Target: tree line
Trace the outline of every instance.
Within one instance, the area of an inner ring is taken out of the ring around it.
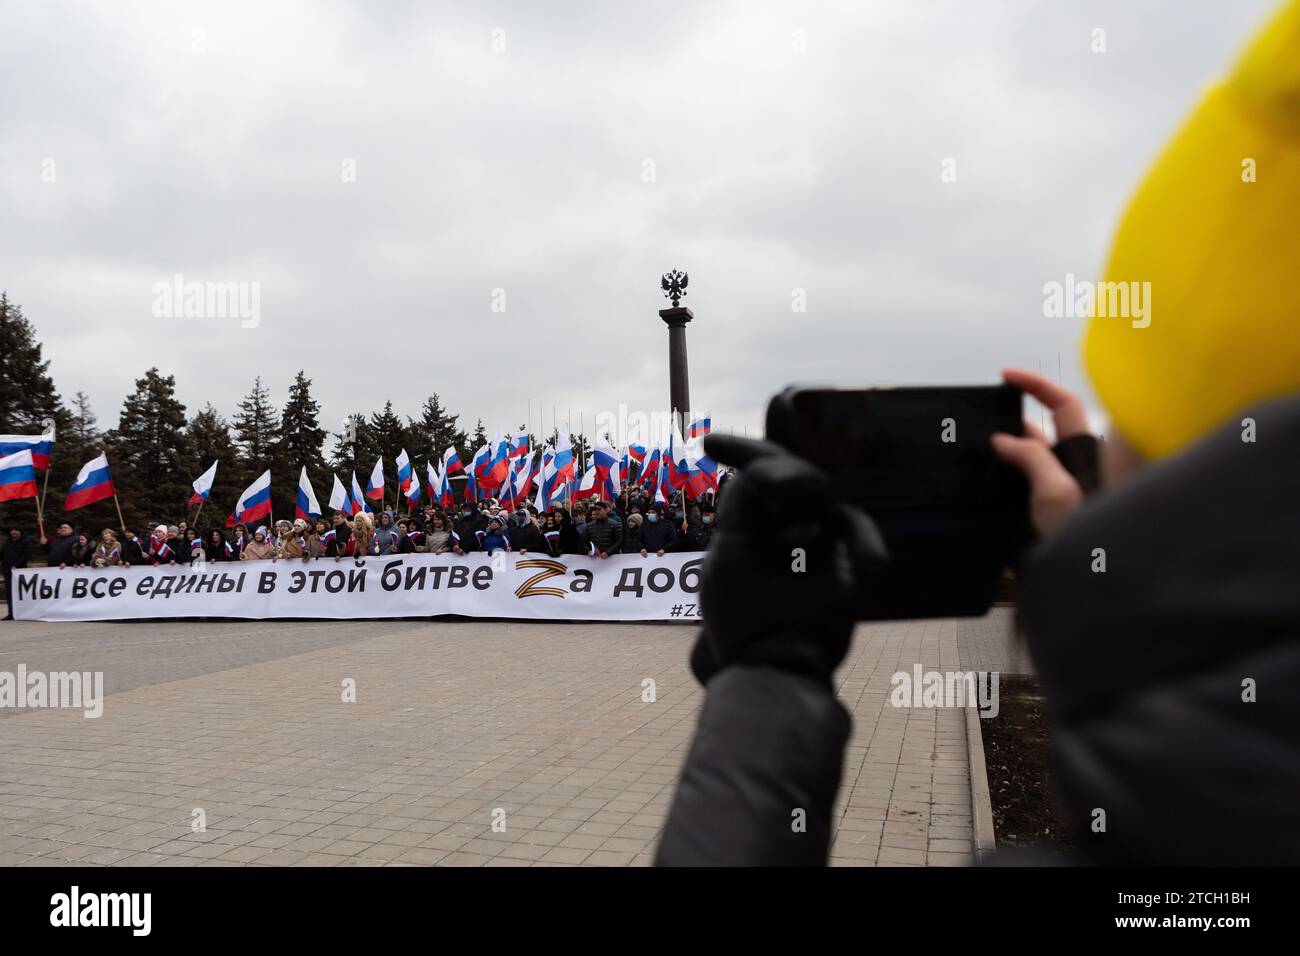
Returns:
[[[293,518],[299,472],[305,466],[322,509],[327,511],[333,472],[347,485],[354,470],[363,489],[377,458],[383,456],[387,504],[393,508],[399,500],[395,458],[404,447],[423,485],[425,460],[439,461],[446,448],[454,446],[465,464],[489,438],[480,419],[468,434],[435,391],[423,400],[418,419],[397,414],[389,400],[380,412],[354,413],[336,432],[321,426],[319,404],[312,396],[312,380],[300,369],[289,386],[287,401],[279,408],[259,375],[228,421],[210,402],[191,415],[175,393],[175,378],[154,367],[144,372],[124,400],[115,426],[102,431],[84,392],[78,391],[66,404],[56,388],[36,330],[18,305],[0,290],[0,433],[40,434],[51,421],[56,429],[44,514],[47,532],[65,519],[78,528],[118,527],[114,503],[109,499],[65,515],[62,505],[80,467],[101,451],[106,452],[125,523],[138,529],[146,522],[174,523],[184,517],[193,520],[195,509],[187,507],[192,481],[215,461],[219,462],[213,489],[198,523],[205,527],[223,523],[241,493],[261,472],[271,468],[274,516]],[[37,524],[33,499],[0,503],[0,522],[33,530]],[[576,455],[585,461],[587,440],[580,434],[572,438]],[[38,471],[38,485],[47,479]]]

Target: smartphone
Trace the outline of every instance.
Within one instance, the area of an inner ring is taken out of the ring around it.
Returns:
[[[851,388],[789,387],[770,402],[767,415],[767,436],[830,473],[837,495],[868,513],[879,527],[891,556],[887,566],[863,584],[856,615],[863,620],[981,616],[993,605],[1003,572],[1031,539],[1028,514],[1028,487],[1022,475],[995,455],[989,437],[996,432],[1023,435],[1022,393],[1012,385]]]

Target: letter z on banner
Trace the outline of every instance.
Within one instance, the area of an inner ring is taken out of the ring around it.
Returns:
[[[656,556],[619,555],[604,559],[568,555],[557,558],[533,554],[499,553],[495,555],[415,555],[335,560],[212,563],[199,567],[183,565],[97,569],[32,568],[13,571],[15,617],[21,620],[78,621],[200,617],[235,618],[390,618],[454,615],[552,620],[692,620],[699,617],[698,597],[702,553]]]

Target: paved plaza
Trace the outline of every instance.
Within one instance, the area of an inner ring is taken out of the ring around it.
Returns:
[[[649,865],[703,697],[685,664],[695,629],[689,625],[460,621],[48,623],[0,623],[0,671],[103,671],[107,698],[98,720],[71,709],[0,710],[0,865]],[[891,674],[920,662],[925,669],[1025,669],[1004,609],[981,620],[861,625],[837,679],[839,694],[855,718],[838,801],[832,863],[839,865],[960,865],[972,860],[971,803],[964,714],[958,709],[896,709],[888,703]],[[654,681],[654,702],[642,700],[646,680]]]

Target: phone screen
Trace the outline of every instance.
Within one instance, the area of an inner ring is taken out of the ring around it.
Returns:
[[[865,587],[859,616],[866,619],[968,616],[984,614],[994,601],[1002,570],[1027,540],[1028,490],[1022,476],[996,456],[989,441],[993,432],[1023,433],[1021,392],[1011,385],[935,387],[791,389],[774,399],[768,417],[769,436],[830,473],[837,495],[867,512],[877,523],[891,554],[890,566]]]

